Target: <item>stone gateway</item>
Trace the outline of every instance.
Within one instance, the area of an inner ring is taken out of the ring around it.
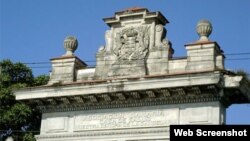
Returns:
[[[250,88],[246,86],[249,84],[243,77],[235,74],[224,67],[224,54],[217,42],[209,40],[209,36],[212,32],[212,26],[210,22],[206,20],[201,20],[197,25],[196,30],[200,38],[196,41],[185,45],[187,52],[187,57],[183,58],[173,58],[174,50],[171,43],[166,36],[167,30],[164,28],[168,21],[161,12],[151,12],[145,8],[140,8],[136,7],[121,11],[115,13],[114,17],[104,18],[104,22],[110,27],[105,34],[105,38],[106,44],[100,47],[96,55],[96,68],[89,68],[87,64],[76,56],[74,54],[78,46],[78,42],[76,38],[71,36],[67,37],[64,42],[66,53],[62,56],[51,59],[52,69],[50,76],[50,80],[47,85],[23,89],[15,92],[17,100],[30,104],[34,104],[42,111],[42,117],[40,134],[35,136],[37,141],[156,141],[169,141],[169,126],[173,124],[225,124],[225,109],[232,104],[250,102]]]

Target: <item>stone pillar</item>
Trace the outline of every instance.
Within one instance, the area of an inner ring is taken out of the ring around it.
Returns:
[[[48,84],[66,83],[73,82],[76,80],[77,70],[80,69],[85,68],[87,65],[81,60],[73,54],[76,49],[77,49],[78,43],[77,39],[71,35],[64,40],[64,47],[66,51],[66,53],[60,57],[51,59],[52,69],[51,75],[50,76],[50,80]]]
[[[55,58],[51,59],[52,68],[52,72],[51,72],[49,84],[60,83],[67,83],[74,82],[76,79],[76,73],[78,69],[81,69],[86,67],[87,65],[77,57],[75,56],[62,56],[64,57]]]
[[[217,43],[213,41],[210,41],[209,38],[208,38],[212,31],[212,26],[210,22],[206,20],[202,20],[198,22],[196,29],[197,32],[200,37],[199,40],[194,43],[187,44],[185,45],[187,52],[187,65],[186,70],[189,71],[199,70],[202,71],[207,70],[224,69],[224,58],[223,51],[222,51]]]

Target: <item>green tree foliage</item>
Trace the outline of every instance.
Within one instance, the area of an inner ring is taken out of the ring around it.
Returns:
[[[15,140],[20,141],[35,141],[33,135],[37,133],[32,131],[39,131],[41,115],[37,109],[35,109],[35,106],[29,105],[29,106],[23,103],[19,102],[15,100],[15,96],[13,95],[13,91],[21,88],[35,86],[43,85],[47,83],[49,78],[48,76],[43,75],[36,77],[34,77],[30,68],[21,63],[13,63],[9,60],[0,61],[0,139],[6,137],[11,134]]]
[[[36,77],[35,77],[33,82],[32,85],[33,86],[38,86],[47,84],[48,80],[49,82],[49,77],[46,75],[41,75]]]

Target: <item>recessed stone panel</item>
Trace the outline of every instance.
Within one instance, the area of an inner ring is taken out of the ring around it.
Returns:
[[[211,117],[210,119],[212,112],[212,108],[210,107],[189,107],[191,108],[183,109],[182,108],[180,115],[181,119],[181,123],[179,124],[205,124],[210,123]]]
[[[125,109],[114,112],[106,112],[106,111],[98,113],[99,112],[93,113],[87,113],[79,115],[76,115],[74,121],[74,131],[95,130],[117,129],[129,128],[152,127],[168,126],[171,124],[178,124],[179,118],[179,109],[175,108],[177,109],[154,109],[156,110],[151,109],[147,110],[147,109],[140,110],[136,109],[138,111]]]
[[[68,124],[68,117],[49,117],[51,118],[47,118],[45,122],[47,123],[45,123],[46,127],[46,132],[52,133],[53,132],[67,132]]]

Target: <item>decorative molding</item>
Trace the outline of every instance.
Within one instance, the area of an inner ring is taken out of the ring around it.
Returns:
[[[42,135],[38,135],[37,134],[36,139],[45,139],[62,138],[85,137],[105,136],[110,135],[131,135],[140,134],[159,133],[166,133],[166,136],[169,136],[169,127],[167,126],[168,127],[154,128],[148,128],[144,129],[138,128],[140,129],[121,130],[116,130],[102,131],[88,132],[76,133],[64,134],[60,134]]]
[[[73,99],[76,100],[77,103],[84,103],[84,100],[82,96],[74,96]]]
[[[209,92],[210,93],[214,94],[218,94],[218,90],[219,91],[217,87],[214,85],[209,85],[208,84],[207,89]]]
[[[141,97],[139,92],[132,92],[130,93],[134,99],[140,99]]]
[[[112,101],[111,97],[107,94],[105,94],[101,96],[103,97],[105,101],[110,102],[108,101]]]
[[[98,102],[97,98],[95,98],[97,97],[93,95],[89,95],[88,98],[89,98],[91,102]]]
[[[156,93],[155,95],[154,91],[150,90],[145,92],[148,96],[150,98],[156,98]]]
[[[167,97],[171,96],[171,93],[169,89],[165,88],[166,89],[159,89],[153,90],[154,92],[162,95],[165,97]]]
[[[201,91],[199,87],[192,87],[191,90],[192,88],[192,93],[196,95],[197,95],[201,94]]]
[[[47,104],[55,105],[59,104],[58,103],[56,99],[54,98],[48,98],[46,101],[49,103]]]
[[[109,103],[93,103],[85,104],[79,105],[81,104],[76,104],[57,106],[38,106],[38,107],[41,111],[45,113],[56,112],[74,111],[85,110],[103,109],[118,108],[138,107],[145,106],[164,105],[169,104],[173,104],[190,103],[207,102],[216,101],[220,101],[221,99],[221,97],[217,96],[208,95],[204,95],[200,97],[187,96],[189,97],[180,97],[160,98],[156,99],[140,100],[120,101],[116,101]]]
[[[156,105],[169,104],[192,103],[201,102],[218,101],[223,99],[223,95],[219,94],[220,90],[218,86],[212,85],[208,86],[206,85],[204,86],[200,86],[171,88],[167,88],[147,90],[136,91],[126,92],[95,94],[80,96],[75,96],[75,95],[64,97],[58,97],[48,98],[36,99],[32,101],[26,101],[32,104],[37,104],[38,108],[43,112],[61,112],[66,111],[87,110],[98,109],[119,108],[134,107]]]
[[[61,97],[60,100],[61,100],[63,104],[70,104],[69,98],[67,97]]]
[[[178,95],[183,96],[181,95],[186,95],[186,93],[184,89],[185,88],[178,88],[173,91],[176,91]]]
[[[44,101],[41,99],[34,99],[36,100],[32,101],[38,105],[45,105]],[[30,102],[32,102],[31,99]]]
[[[115,95],[117,95],[119,100],[126,100],[126,98],[124,94],[122,93],[118,93]]]

